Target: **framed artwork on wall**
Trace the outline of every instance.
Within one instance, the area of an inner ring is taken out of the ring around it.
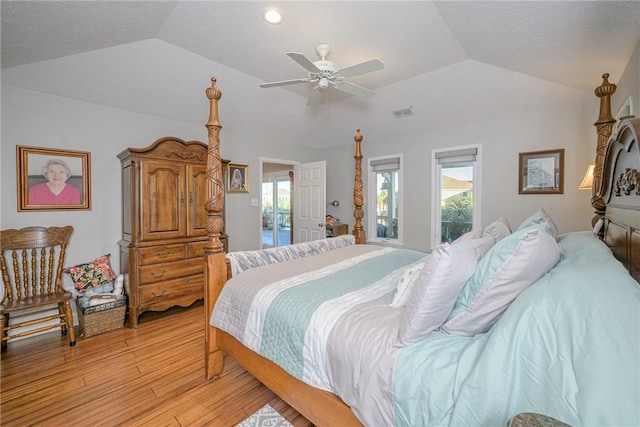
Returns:
[[[18,211],[91,210],[90,186],[90,152],[25,146],[17,146],[17,187]]]
[[[249,186],[248,165],[231,164],[231,162],[228,166],[227,181],[227,192],[232,193],[249,193]]]
[[[563,194],[564,188],[564,149],[551,150],[519,153],[519,194]]]

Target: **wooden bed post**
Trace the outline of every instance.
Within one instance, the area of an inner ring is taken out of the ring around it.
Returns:
[[[356,135],[353,137],[356,143],[355,160],[354,198],[354,202],[355,208],[354,212],[355,222],[353,233],[357,244],[366,244],[366,233],[362,224],[362,219],[364,215],[362,208],[364,201],[363,193],[362,170],[362,161],[361,144],[363,137],[360,133],[360,129],[357,129]]]
[[[222,94],[216,85],[216,77],[211,77],[212,86],[206,89],[206,94],[210,102],[210,114],[206,127],[208,131],[208,144],[206,174],[207,196],[205,203],[205,209],[207,213],[207,232],[208,240],[204,250],[205,270],[204,276],[205,306],[205,372],[208,380],[222,373],[223,363],[223,354],[217,344],[215,328],[209,327],[209,317],[213,309],[214,304],[226,280],[226,269],[225,256],[222,243],[219,239],[224,228],[222,213],[224,202],[224,194],[222,164],[220,153],[220,141],[219,137],[221,126],[219,121],[218,104]]]
[[[617,87],[608,81],[609,74],[606,73],[602,75],[603,83],[595,89],[596,96],[600,98],[600,107],[599,118],[594,124],[596,127],[598,136],[594,171],[591,203],[595,211],[595,215],[592,221],[592,226],[595,226],[596,222],[605,215],[606,204],[602,197],[603,196],[602,179],[604,161],[608,142],[613,130],[616,120],[612,117],[611,110],[610,96],[616,91]]]

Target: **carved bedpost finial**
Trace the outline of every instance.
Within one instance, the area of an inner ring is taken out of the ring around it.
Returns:
[[[606,73],[602,75],[603,81],[601,85],[595,89],[596,96],[600,98],[600,106],[599,119],[593,124],[596,126],[598,138],[594,171],[591,203],[594,209],[596,214],[592,220],[592,227],[597,221],[604,216],[606,206],[602,197],[602,179],[604,159],[606,153],[607,143],[612,133],[613,127],[616,121],[612,116],[610,97],[616,91],[617,86],[608,81],[609,75],[610,74]]]
[[[207,213],[207,229],[208,241],[204,251],[207,253],[217,253],[223,251],[223,244],[219,239],[224,227],[224,222],[222,217],[222,213],[224,201],[224,195],[222,165],[220,153],[220,141],[219,137],[221,126],[219,121],[218,102],[221,99],[222,93],[216,85],[216,77],[211,78],[212,83],[210,87],[206,89],[206,94],[210,102],[210,112],[209,119],[206,125],[208,132],[208,144],[206,177],[207,197],[205,203],[205,209]]]
[[[354,137],[356,144],[356,148],[354,157],[355,161],[354,197],[354,202],[355,208],[354,212],[355,222],[353,233],[357,244],[362,244],[366,243],[366,233],[362,225],[363,212],[362,208],[364,201],[363,193],[362,170],[362,164],[361,144],[363,137],[358,128],[356,134]]]

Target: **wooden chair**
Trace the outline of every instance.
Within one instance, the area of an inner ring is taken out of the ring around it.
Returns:
[[[70,347],[75,345],[75,335],[73,325],[73,315],[70,303],[73,295],[62,287],[62,278],[66,247],[73,229],[70,225],[63,227],[27,227],[19,230],[9,229],[0,231],[1,249],[0,266],[4,291],[4,295],[0,305],[0,317],[2,329],[2,351],[6,351],[8,340],[55,328],[60,327],[62,335],[68,335]],[[49,324],[13,334],[8,333],[13,329],[22,328],[48,321]],[[10,325],[9,320],[15,313],[24,312],[15,317],[29,317],[29,319]],[[57,305],[58,314],[51,315],[52,305]],[[49,323],[57,318],[60,322]]]

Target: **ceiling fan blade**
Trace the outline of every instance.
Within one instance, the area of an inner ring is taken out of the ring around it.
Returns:
[[[384,65],[383,62],[377,59],[371,59],[371,60],[364,62],[340,69],[338,72],[341,77],[349,77],[363,74],[384,69]]]
[[[261,83],[259,86],[262,88],[266,88],[282,86],[290,85],[294,84],[310,82],[311,80],[308,78],[299,78],[301,79],[296,79],[280,81],[273,82]]]
[[[373,96],[375,92],[364,87],[345,81],[334,84],[334,87],[337,89],[353,95],[358,96],[368,97]]]
[[[295,52],[287,52],[287,55],[304,68],[308,71],[314,73],[320,73],[321,71],[316,65],[305,56],[303,54]]]
[[[322,89],[317,85],[310,91],[308,99],[306,106],[314,106],[319,104],[323,94],[324,90]]]

